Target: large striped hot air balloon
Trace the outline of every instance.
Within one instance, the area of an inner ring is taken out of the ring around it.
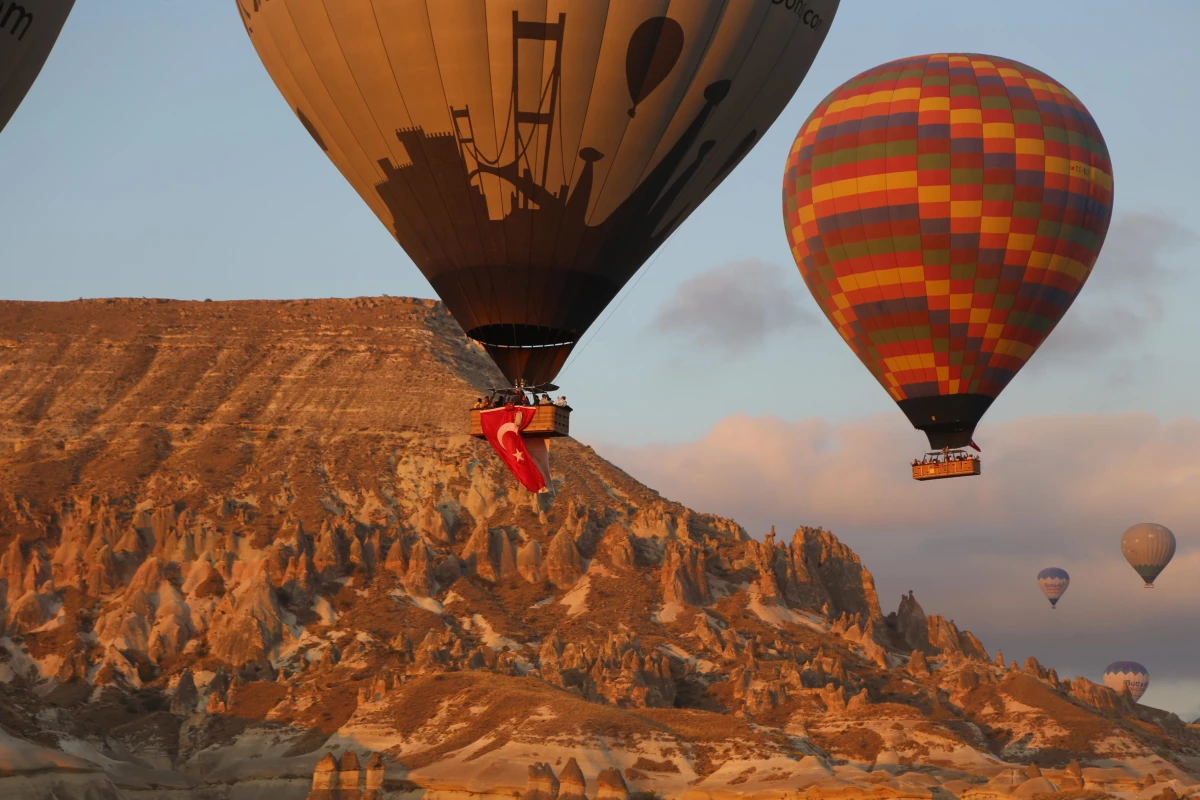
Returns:
[[[484,346],[510,382],[534,385],[552,380],[581,336],[652,253],[745,156],[784,108],[806,74],[833,21],[839,0],[690,0],[672,3],[649,0],[237,0],[247,31],[262,62],[302,124],[408,253],[468,335]]]
[[[887,63],[854,77],[828,95],[803,124],[788,158],[783,190],[785,226],[799,270],[818,304],[845,341],[935,450],[967,446],[982,415],[1046,338],[1077,296],[1097,259],[1110,222],[1113,194],[1112,168],[1102,134],[1083,104],[1064,86],[1038,70],[1008,59],[983,55],[937,53]]]
[[[1110,688],[1119,693],[1128,690],[1133,700],[1137,702],[1145,693],[1149,684],[1149,674],[1145,667],[1136,662],[1128,661],[1118,661],[1110,664],[1104,671],[1104,683]]]
[[[1068,588],[1070,581],[1069,574],[1063,569],[1056,567],[1048,567],[1038,572],[1037,581],[1040,589],[1050,602],[1054,610],[1058,601]]]
[[[73,6],[74,0],[0,0],[0,132],[5,127],[36,79],[49,55]]]
[[[1170,562],[1176,552],[1176,541],[1172,532],[1164,526],[1153,523],[1139,523],[1126,530],[1121,539],[1122,552],[1127,561],[1144,580],[1146,588],[1153,588],[1154,581]]]

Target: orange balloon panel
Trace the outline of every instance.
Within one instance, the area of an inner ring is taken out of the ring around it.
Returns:
[[[1079,100],[1058,82],[1023,64],[993,56],[940,54],[903,59],[865,72],[837,88],[812,113],[797,136],[788,161],[783,190],[785,226],[799,270],[821,308],[850,347],[935,447],[965,445],[981,415],[1041,344],[1073,302],[1096,261],[1111,218],[1113,179],[1108,152],[1097,125]]]

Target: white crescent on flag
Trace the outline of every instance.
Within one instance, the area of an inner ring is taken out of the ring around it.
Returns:
[[[497,431],[497,441],[507,448],[504,444],[506,434],[513,433],[520,437],[520,429],[516,421],[503,424]],[[524,456],[519,449],[509,450],[509,454],[518,462],[523,461]]]

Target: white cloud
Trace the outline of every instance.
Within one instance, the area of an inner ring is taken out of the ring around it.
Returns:
[[[654,329],[687,337],[698,345],[734,354],[762,342],[768,335],[800,325],[811,324],[817,317],[802,309],[803,282],[795,268],[786,268],[756,259],[748,259],[719,266],[684,281],[657,314],[651,324]]]
[[[1077,360],[1081,357],[1106,356],[1126,345],[1139,343],[1163,322],[1162,288],[1173,277],[1168,262],[1172,254],[1195,243],[1196,237],[1193,232],[1167,217],[1148,213],[1126,213],[1114,217],[1099,258],[1077,301],[1031,362],[1030,369],[1037,369],[1069,359]]]
[[[924,440],[897,412],[835,425],[814,418],[796,421],[736,415],[720,420],[700,441],[630,448],[599,445],[596,450],[665,495],[697,509],[733,517],[759,537],[773,524],[783,533],[803,524],[830,528],[859,553],[875,574],[885,609],[895,606],[895,596],[911,588],[928,611],[948,615],[1012,659],[1033,655],[1066,675],[1080,674],[1099,681],[1104,665],[1118,659],[1140,660],[1163,685],[1146,699],[1185,714],[1199,710],[1178,687],[1195,678],[1195,664],[1200,662],[1197,610],[1200,600],[1200,419],[1181,418],[1163,422],[1146,413],[1040,416],[981,426],[977,438],[984,448],[981,477],[921,483],[911,480],[909,461],[924,450]],[[1152,590],[1147,590],[1119,553],[1120,534],[1138,521],[1158,521],[1175,531],[1179,553]],[[1035,585],[1036,572],[1047,565],[1063,566],[1072,574],[1072,585],[1053,613]]]
[[[982,423],[976,438],[986,448],[982,478],[923,483],[911,481],[909,460],[925,450],[925,440],[898,413],[871,417],[836,426],[815,418],[789,422],[773,416],[753,417],[737,414],[720,420],[700,441],[638,448],[600,447],[618,463],[662,492],[713,511],[737,515],[752,529],[795,521],[916,530],[972,517],[995,529],[1070,521],[1074,525],[1112,524],[1112,519],[1151,516],[1184,524],[1200,522],[1200,427],[1200,421],[1187,417],[1163,423],[1147,413],[1038,416],[997,424]]]

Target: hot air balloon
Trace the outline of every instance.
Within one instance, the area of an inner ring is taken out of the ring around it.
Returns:
[[[986,55],[940,54],[901,59],[862,73],[830,93],[802,125],[787,162],[783,191],[784,225],[801,274],[825,316],[937,453],[912,465],[915,479],[979,473],[979,460],[950,450],[971,445],[974,429],[989,406],[1050,333],[1079,293],[1099,254],[1111,217],[1113,181],[1108,151],[1095,122],[1079,100],[1057,81],[1019,62]]]
[[[613,0],[583,3],[566,0],[478,0],[452,3],[441,0],[237,0],[244,24],[263,64],[301,123],[409,254],[467,334],[483,346],[512,385],[536,388],[553,380],[581,336],[643,263],[748,152],[790,100],[822,45],[839,0],[768,2]]]
[[[37,77],[50,53],[73,6],[74,0],[25,0],[4,2],[0,0],[0,132],[5,127]]]
[[[1063,569],[1056,567],[1048,567],[1038,572],[1037,581],[1040,589],[1050,602],[1052,609],[1056,609],[1057,603],[1069,586],[1070,580],[1069,574]]]
[[[1145,667],[1136,662],[1128,661],[1117,661],[1107,666],[1104,672],[1104,684],[1118,693],[1128,690],[1134,702],[1139,701],[1146,691],[1149,684],[1149,674]]]
[[[1154,581],[1173,558],[1176,548],[1176,541],[1172,532],[1164,526],[1153,523],[1139,523],[1126,530],[1121,539],[1121,547],[1124,557],[1145,582],[1145,588],[1153,588]]]

